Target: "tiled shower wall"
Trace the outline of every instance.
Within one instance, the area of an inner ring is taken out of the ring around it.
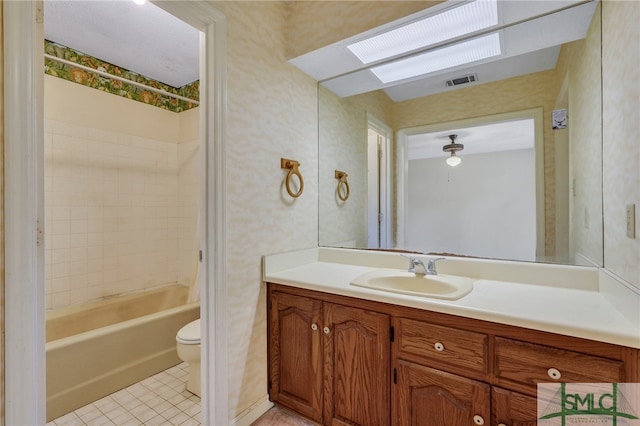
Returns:
[[[193,283],[197,275],[199,242],[197,232],[200,228],[199,217],[199,207],[200,185],[198,185],[200,169],[199,142],[199,107],[179,113],[180,121],[180,127],[178,151],[178,263],[178,283]]]
[[[50,77],[46,79],[45,142],[45,285],[46,307],[55,309],[113,295],[178,282],[191,285],[190,274],[180,274],[179,245],[193,247],[192,240],[196,237],[195,219],[185,219],[185,213],[193,214],[198,209],[183,205],[196,200],[181,195],[180,184],[189,187],[197,187],[197,175],[189,169],[198,161],[180,164],[180,123],[179,114],[144,105]],[[77,98],[76,104],[71,106],[58,103],[56,96]],[[77,108],[90,109],[96,117],[82,117],[73,111]],[[131,121],[138,121],[150,127],[148,132],[141,126],[131,126]],[[197,155],[197,145],[190,141],[191,157]],[[173,126],[176,130],[158,131],[161,126]],[[189,235],[186,239],[179,238],[181,231]],[[195,250],[191,248],[191,258],[195,258]],[[154,120],[163,120],[155,125]]]

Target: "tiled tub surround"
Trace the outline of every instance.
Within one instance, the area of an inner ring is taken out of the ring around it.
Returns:
[[[197,258],[198,166],[198,108],[180,114],[163,110],[45,75],[46,120],[45,126],[45,290],[47,309],[55,309],[109,296],[177,282],[186,285],[193,283]]]
[[[199,303],[188,303],[189,291],[187,286],[171,285],[160,288],[47,312],[46,374],[47,420],[51,420],[181,362],[176,351],[175,335],[182,326],[199,317]]]
[[[325,248],[318,248],[264,257],[263,281],[334,294],[393,304],[511,325],[636,348],[640,347],[640,294],[612,277],[606,271],[595,268],[449,257],[438,264],[438,273],[476,278],[473,291],[460,299],[453,301],[403,295],[353,286],[349,283],[356,277],[375,268],[408,269],[408,260],[395,253]],[[418,259],[430,257],[417,255]]]

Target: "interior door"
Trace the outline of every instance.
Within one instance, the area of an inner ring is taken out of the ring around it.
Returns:
[[[367,159],[367,244],[368,248],[386,248],[391,247],[391,210],[389,194],[391,185],[390,180],[391,166],[390,162],[391,142],[391,129],[383,123],[372,116],[368,116]]]

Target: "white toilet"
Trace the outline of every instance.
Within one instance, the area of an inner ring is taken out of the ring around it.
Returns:
[[[201,379],[200,375],[201,367],[201,349],[200,318],[187,324],[180,329],[176,335],[177,349],[178,357],[189,364],[189,375],[186,389],[199,397],[201,396]]]

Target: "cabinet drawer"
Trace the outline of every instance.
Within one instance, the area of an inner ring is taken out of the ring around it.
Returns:
[[[456,329],[404,318],[400,318],[395,321],[398,356],[416,362],[439,368],[443,370],[458,373],[467,376],[478,377],[483,375],[487,370],[488,335]]]
[[[495,376],[499,382],[505,381],[514,382],[525,386],[522,389],[535,394],[537,383],[552,382],[598,382],[602,383],[621,382],[624,378],[623,362],[545,346],[522,342],[499,337],[495,337]]]

